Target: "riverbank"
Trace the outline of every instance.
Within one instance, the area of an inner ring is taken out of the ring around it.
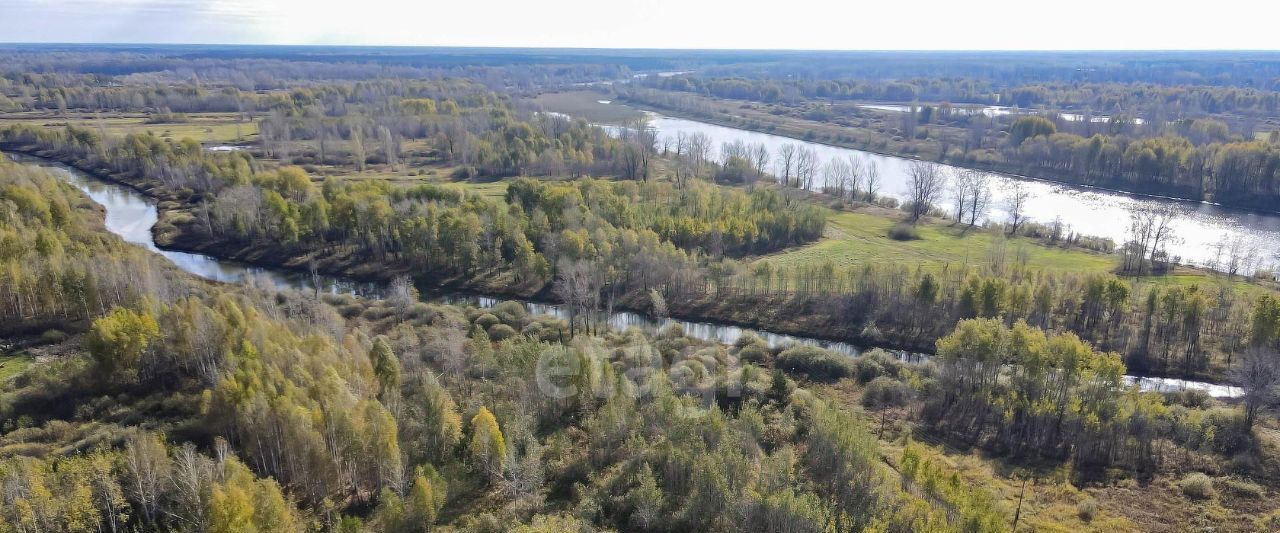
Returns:
[[[690,296],[669,302],[670,316],[703,322],[704,327],[736,326],[821,340],[854,342],[863,346],[930,353],[939,331],[882,332],[853,317],[866,310],[892,304],[888,302],[862,301],[840,294],[821,297],[807,294],[803,297],[784,291],[755,294],[739,294],[732,291],[714,291],[707,287],[690,292]],[[188,209],[159,209],[158,218],[166,222],[148,229],[163,249],[205,253],[216,258],[233,260],[256,267],[271,267],[297,273],[291,286],[310,287],[306,275],[313,263],[317,273],[384,282],[395,276],[412,274],[408,269],[334,248],[313,252],[283,249],[273,242],[241,243],[217,240],[197,229]],[[476,292],[514,299],[554,300],[549,283],[520,286],[506,272],[479,272],[471,276],[446,278],[417,276],[418,285],[432,289]],[[648,295],[636,292],[620,295],[615,308],[647,314],[650,304]],[[127,189],[144,195],[147,188],[131,185]],[[1199,377],[1214,381],[1215,376],[1204,375]],[[117,176],[110,181],[120,183],[123,177]]]
[[[992,197],[987,221],[998,224],[1009,219],[1008,207],[1014,187],[1021,184],[1021,190],[1028,195],[1022,210],[1029,220],[1043,226],[1058,225],[1066,234],[1098,236],[1119,244],[1130,239],[1129,220],[1134,213],[1172,209],[1182,213],[1170,224],[1178,242],[1168,248],[1169,254],[1182,264],[1207,269],[1226,270],[1232,250],[1255,250],[1253,256],[1259,259],[1243,269],[1250,274],[1266,270],[1272,266],[1267,258],[1280,256],[1280,216],[1260,214],[1208,204],[1114,191],[1082,185],[1074,185],[1002,174],[990,174],[988,180]],[[700,121],[659,115],[651,116],[649,124],[659,136],[668,141],[679,136],[705,135],[712,145],[741,142],[751,146],[762,146],[775,156],[789,145],[808,149],[817,155],[818,162],[857,157],[864,167],[874,163],[879,171],[879,195],[904,200],[910,196],[909,184],[912,160],[751,130],[724,126]],[[961,172],[963,168],[940,164],[944,173]],[[821,190],[822,180],[818,179],[812,189]]]
[[[1273,202],[1262,199],[1255,202],[1224,202],[1208,201],[1196,196],[1193,189],[1182,188],[1174,190],[1157,187],[1145,187],[1117,180],[1098,181],[1081,179],[1070,173],[1053,172],[1042,169],[1029,169],[1020,165],[978,160],[973,158],[924,157],[919,154],[923,151],[941,152],[950,142],[935,146],[931,144],[929,150],[906,150],[907,143],[868,130],[864,133],[874,138],[855,143],[846,140],[852,127],[826,122],[821,122],[757,111],[748,118],[744,115],[733,115],[727,109],[709,113],[697,113],[635,100],[618,95],[615,102],[637,109],[661,114],[666,116],[781,137],[837,148],[849,149],[887,157],[936,162],[963,168],[999,174],[1018,179],[1036,181],[1145,198],[1168,200],[1223,207],[1266,215],[1280,215]],[[713,104],[720,104],[735,108],[738,113],[744,113],[744,106],[763,105],[756,102],[727,100],[715,98],[699,97]]]
[[[412,270],[393,261],[373,261],[354,253],[336,250],[332,253],[294,252],[264,243],[246,243],[211,238],[195,228],[194,224],[172,211],[160,218],[169,227],[155,231],[157,245],[165,249],[204,254],[256,266],[290,270],[302,274],[309,273],[313,264],[318,274],[351,278],[361,281],[386,283],[399,276],[410,276],[420,289],[433,292],[458,291],[499,298],[503,297],[557,304],[551,284],[517,284],[506,271],[479,272],[471,276],[415,276]],[[669,316],[681,320],[708,322],[720,325],[757,329],[773,333],[807,337],[828,342],[850,342],[864,347],[932,354],[934,349],[932,341],[904,339],[889,340],[869,338],[862,334],[861,325],[841,323],[835,315],[825,312],[838,296],[825,301],[779,297],[770,298],[727,295],[709,292],[703,296],[667,302]],[[652,301],[647,293],[635,291],[619,295],[614,308],[649,316]]]

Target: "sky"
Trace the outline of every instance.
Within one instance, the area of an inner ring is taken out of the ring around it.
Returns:
[[[1039,0],[879,0],[872,2],[856,0],[311,0],[0,0],[0,42],[223,44],[303,44],[544,47],[879,50],[1105,50],[1280,49],[1280,34],[1273,26],[1280,13],[1280,2],[1269,0],[1081,0],[1050,2]]]

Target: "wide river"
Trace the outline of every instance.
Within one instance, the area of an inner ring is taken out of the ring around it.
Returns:
[[[105,208],[107,229],[127,241],[164,256],[180,268],[202,278],[224,282],[252,281],[262,286],[311,290],[319,284],[322,290],[332,293],[349,293],[377,298],[383,292],[381,284],[358,281],[331,276],[316,276],[294,271],[246,265],[205,255],[159,249],[153,240],[151,229],[158,219],[158,210],[153,200],[130,188],[102,180],[64,165],[46,160],[18,155],[8,155],[13,159],[29,166],[45,168],[76,187]],[[609,316],[607,320],[610,329],[623,330],[632,327],[653,331],[670,324],[680,324],[687,335],[704,340],[730,344],[746,333],[756,334],[773,346],[804,344],[819,346],[851,356],[857,355],[863,348],[849,343],[782,334],[716,323],[670,319],[660,320],[630,311],[618,311]],[[491,307],[504,300],[520,302],[531,313],[568,318],[568,310],[554,304],[463,293],[451,293],[425,297],[432,302]],[[1233,397],[1241,395],[1237,387],[1177,379],[1128,376],[1145,390],[1203,390],[1216,397]],[[905,360],[929,357],[924,355],[900,353],[899,357]]]
[[[1229,243],[1238,238],[1255,251],[1259,268],[1272,267],[1280,258],[1280,214],[1255,212],[1205,203],[1126,193],[1090,187],[1070,185],[988,172],[994,201],[987,220],[1004,221],[1008,219],[1006,204],[1011,185],[1020,181],[1032,195],[1025,211],[1033,221],[1048,224],[1058,219],[1075,233],[1110,238],[1118,245],[1126,241],[1132,209],[1143,205],[1176,204],[1186,213],[1174,223],[1176,241],[1169,249],[1172,255],[1179,256],[1184,264],[1213,267],[1219,243]],[[661,137],[673,138],[678,134],[705,133],[713,142],[713,157],[719,158],[721,144],[737,141],[764,144],[775,157],[782,145],[791,144],[813,149],[822,164],[837,158],[858,157],[865,167],[874,162],[878,170],[881,184],[878,193],[902,200],[908,197],[907,178],[910,159],[882,155],[690,120],[650,113],[650,123]],[[813,186],[820,191],[825,185],[819,174]],[[947,172],[960,170],[954,166],[942,165]]]

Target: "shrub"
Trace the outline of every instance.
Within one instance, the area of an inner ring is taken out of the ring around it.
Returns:
[[[1249,451],[1241,451],[1232,456],[1230,462],[1230,467],[1232,471],[1241,474],[1247,474],[1256,472],[1262,468],[1260,461],[1254,454]]]
[[[860,338],[870,341],[879,341],[883,340],[883,334],[875,324],[874,322],[867,322],[862,329],[860,333]]]
[[[493,342],[502,341],[508,339],[517,335],[517,332],[512,327],[505,324],[494,324],[489,327],[487,332]]]
[[[1258,518],[1255,522],[1258,531],[1275,531],[1280,530],[1280,509],[1277,509],[1264,516]]]
[[[494,325],[501,323],[501,321],[498,317],[491,313],[484,313],[475,319],[474,324],[480,327],[487,329]]]
[[[1056,133],[1056,127],[1054,123],[1043,117],[1037,116],[1029,116],[1019,118],[1013,122],[1009,129],[1009,143],[1011,146],[1018,147],[1027,139],[1039,136],[1049,136]]]
[[[734,346],[741,348],[754,344],[765,344],[765,341],[753,332],[743,332],[734,343]]]
[[[405,313],[405,317],[410,320],[426,323],[431,321],[440,314],[433,306],[424,302],[414,302]]]
[[[1252,439],[1250,430],[1244,420],[1243,413],[1236,409],[1224,407],[1216,407],[1208,410],[1205,416],[1204,424],[1206,430],[1211,426],[1213,438],[1208,444],[1215,450],[1227,454],[1245,450],[1251,447]],[[1208,434],[1207,430],[1202,432]]]
[[[863,352],[856,360],[858,380],[862,383],[867,383],[879,376],[883,375],[895,378],[899,376],[903,364],[894,353],[878,348]]]
[[[40,342],[44,344],[58,344],[64,342],[69,336],[65,333],[56,329],[50,329],[43,332],[40,338]]]
[[[787,371],[803,373],[814,379],[831,380],[839,379],[851,375],[853,370],[853,364],[843,355],[814,346],[800,345],[783,350],[777,357],[777,366]]]
[[[1241,497],[1255,499],[1263,499],[1266,495],[1266,490],[1261,485],[1244,480],[1229,478],[1222,481],[1227,491]]]
[[[907,384],[885,376],[880,376],[870,381],[863,393],[862,402],[864,407],[876,409],[880,409],[905,405],[908,401],[912,392]]]
[[[912,224],[901,222],[892,227],[888,233],[888,237],[897,241],[902,241],[919,240],[920,236],[917,228]]]
[[[1204,473],[1197,472],[1189,474],[1180,481],[1179,485],[1183,493],[1187,496],[1194,499],[1210,499],[1216,497],[1216,492],[1214,488],[1212,479]]]
[[[1211,406],[1213,399],[1207,392],[1199,390],[1185,390],[1165,393],[1166,404],[1175,405],[1180,405],[1191,408],[1205,408]]]
[[[544,326],[538,322],[532,322],[527,325],[521,330],[521,334],[532,337],[539,337],[542,332]]]
[[[514,328],[523,327],[528,315],[523,305],[518,302],[510,301],[503,301],[492,308],[491,313],[501,320],[505,324],[512,326]]]
[[[1087,498],[1077,503],[1077,514],[1081,520],[1088,522],[1092,521],[1097,511],[1097,502],[1092,498]]]
[[[877,360],[868,358],[858,358],[855,363],[857,380],[861,383],[866,384],[880,377],[885,373],[885,369]]]
[[[390,307],[376,306],[371,306],[364,309],[360,315],[367,320],[372,321],[379,321],[395,315],[397,311],[396,309]]]
[[[762,343],[746,345],[738,350],[737,355],[740,361],[754,363],[762,363],[770,359],[771,354],[767,346]]]

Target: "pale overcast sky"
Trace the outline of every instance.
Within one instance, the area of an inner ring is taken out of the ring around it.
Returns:
[[[1049,2],[1033,0],[950,1],[690,0],[186,0],[0,0],[0,42],[323,44],[645,48],[864,49],[1280,49],[1280,32],[1275,29],[1280,2],[1275,0],[1082,0]]]

